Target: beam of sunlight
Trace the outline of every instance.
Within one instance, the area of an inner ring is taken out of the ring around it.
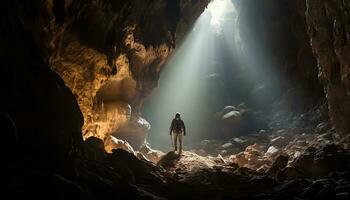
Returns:
[[[246,41],[241,40],[238,22],[239,11],[235,4],[236,0],[214,0],[209,4],[207,8],[198,19],[184,41],[175,52],[165,67],[161,74],[158,86],[147,100],[144,107],[143,116],[150,122],[152,126],[148,140],[154,148],[160,149],[165,151],[172,150],[169,132],[170,123],[176,112],[180,112],[185,122],[188,133],[184,140],[185,148],[199,142],[204,139],[209,138],[220,133],[215,130],[214,117],[215,113],[221,110],[225,105],[236,105],[241,102],[258,101],[250,93],[254,88],[265,84],[266,79],[261,78],[265,68],[266,63],[259,63],[259,49],[255,52],[247,52],[244,45]]]

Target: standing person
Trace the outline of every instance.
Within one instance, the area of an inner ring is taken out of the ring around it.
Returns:
[[[174,148],[175,153],[177,150],[177,142],[179,139],[179,154],[183,153],[182,152],[182,144],[183,136],[187,135],[186,134],[186,130],[185,125],[182,119],[181,118],[180,113],[177,112],[174,119],[172,121],[170,128],[170,134],[172,137]]]

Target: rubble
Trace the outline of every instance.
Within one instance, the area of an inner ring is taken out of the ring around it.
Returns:
[[[272,166],[268,169],[267,173],[271,174],[272,175],[276,175],[278,172],[286,167],[289,159],[289,157],[287,156],[280,155],[280,157],[279,155],[273,163]]]
[[[226,106],[220,111],[215,114],[216,117],[219,122],[219,126],[224,137],[229,138],[233,136],[242,135],[243,133],[247,133],[251,131],[256,131],[262,129],[267,128],[267,124],[265,120],[257,112],[253,112],[245,103],[242,103],[237,106],[230,105]]]
[[[315,175],[327,175],[331,169],[345,169],[347,154],[339,152],[331,148],[340,149],[348,149],[349,145],[348,138],[337,135],[327,121],[319,122],[312,131],[312,124],[302,123],[300,120],[312,114],[305,114],[291,115],[285,116],[278,113],[278,119],[281,124],[286,124],[283,120],[291,122],[294,126],[288,126],[285,128],[272,126],[268,129],[261,129],[251,134],[245,135],[238,135],[226,140],[204,140],[192,151],[203,156],[216,156],[220,155],[228,162],[237,164],[240,167],[245,167],[259,172],[268,173],[283,179],[294,177],[298,178],[307,176],[312,177],[319,177]],[[221,113],[240,112],[240,107],[226,106]],[[336,162],[343,164],[332,164],[331,158],[328,154],[332,155],[334,159],[339,159]]]
[[[154,163],[157,163],[161,158],[161,157],[165,155],[166,154],[161,151],[152,149],[151,148],[149,145],[150,144],[144,143],[141,147],[139,151],[139,153],[140,153],[148,160]]]

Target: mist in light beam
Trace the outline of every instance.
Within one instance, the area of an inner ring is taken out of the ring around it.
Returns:
[[[235,105],[241,102],[254,102],[254,97],[251,96],[251,91],[256,87],[265,83],[257,77],[262,70],[254,69],[260,67],[260,65],[252,61],[255,53],[244,52],[244,43],[241,39],[237,21],[239,12],[235,4],[235,0],[214,0],[209,4],[207,8],[197,20],[193,27],[184,40],[176,50],[174,54],[161,73],[158,87],[153,92],[146,102],[143,111],[143,116],[151,123],[152,127],[148,139],[154,149],[155,148],[167,151],[172,149],[169,132],[170,123],[176,112],[180,112],[186,125],[187,135],[184,140],[185,150],[201,140],[217,136],[219,134],[215,129],[215,124],[214,115],[226,105]]]

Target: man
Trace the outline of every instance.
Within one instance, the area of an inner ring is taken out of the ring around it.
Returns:
[[[184,135],[185,137],[186,133],[185,125],[184,123],[180,116],[180,113],[176,113],[175,117],[172,121],[170,129],[170,134],[172,137],[174,148],[175,153],[177,150],[177,140],[179,140],[179,154],[183,153],[182,152],[182,140]]]

